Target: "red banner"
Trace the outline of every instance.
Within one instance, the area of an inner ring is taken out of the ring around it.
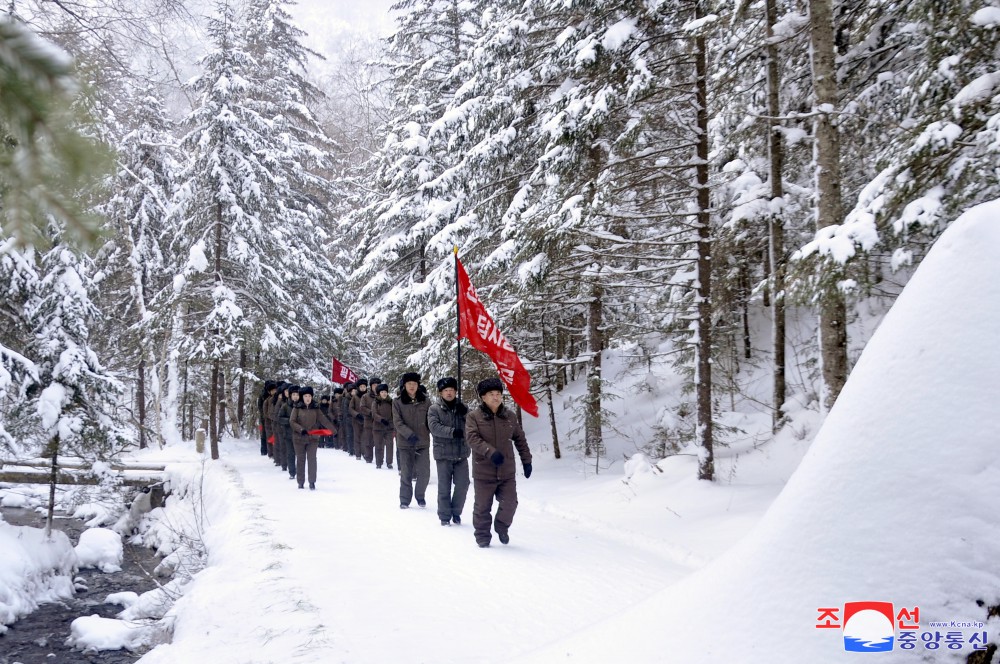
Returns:
[[[500,378],[507,387],[514,401],[526,412],[538,418],[538,409],[536,401],[530,392],[530,376],[516,352],[499,329],[479,299],[464,267],[456,253],[455,257],[458,277],[458,307],[460,319],[460,338],[467,338],[472,346],[490,356],[496,367]]]
[[[342,384],[349,382],[353,383],[357,381],[358,378],[355,372],[340,362],[337,358],[332,358],[332,376],[331,380],[333,383]]]

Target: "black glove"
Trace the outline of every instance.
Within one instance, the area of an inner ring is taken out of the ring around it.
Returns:
[[[523,464],[523,466],[524,474],[525,478],[530,478],[532,471],[532,464],[530,463],[526,463],[528,464]]]
[[[390,424],[389,420],[385,418],[381,418],[380,421],[383,426],[387,426]]]
[[[412,434],[407,437],[407,442],[411,445],[415,445],[418,441],[418,437],[414,434]]]
[[[504,463],[505,457],[500,451],[496,451],[491,455],[490,459],[493,464],[498,467]]]
[[[360,413],[355,415],[355,419],[360,422],[363,422],[364,418],[364,416]]]
[[[456,427],[453,434],[453,438],[458,439],[464,439],[465,435],[463,430],[461,429],[457,429]]]
[[[305,436],[306,435],[310,435],[309,432],[309,430],[303,429],[302,429],[300,433]]]

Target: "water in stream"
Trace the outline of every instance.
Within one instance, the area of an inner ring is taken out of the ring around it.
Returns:
[[[98,653],[84,653],[64,644],[70,633],[70,625],[75,618],[96,614],[111,619],[124,608],[120,605],[104,603],[105,598],[111,593],[131,591],[141,594],[157,586],[150,576],[160,560],[151,549],[129,545],[126,540],[121,572],[105,573],[97,569],[80,569],[75,577],[88,589],[77,592],[75,597],[63,602],[43,604],[34,612],[9,625],[9,630],[0,637],[0,664],[67,664],[86,663],[121,664],[136,661],[144,653],[124,651],[102,651]],[[44,516],[29,509],[0,507],[5,522],[18,526],[44,527]],[[56,517],[54,527],[66,533],[74,545],[78,543],[80,535],[86,528],[83,521],[65,516]]]

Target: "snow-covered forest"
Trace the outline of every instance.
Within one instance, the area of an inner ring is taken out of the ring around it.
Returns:
[[[329,393],[331,358],[393,384],[404,371],[419,371],[427,383],[456,372],[455,247],[482,300],[526,365],[542,416],[527,427],[536,453],[587,473],[640,477],[664,472],[664,460],[692,458],[675,480],[717,486],[762,463],[753,453],[779,443],[778,469],[748,471],[787,480],[840,396],[870,339],[941,236],[968,210],[995,212],[1000,189],[1000,0],[401,0],[391,7],[392,34],[385,38],[362,29],[317,41],[291,0],[68,0],[13,0],[0,13],[0,388],[0,457],[95,463],[185,446],[203,429],[211,460],[226,460],[227,441],[257,437],[257,397],[265,380],[290,380]],[[473,403],[476,381],[496,373],[488,356],[464,351],[460,395]],[[1000,615],[994,575],[976,599]],[[750,544],[744,549],[763,576],[775,571]],[[706,561],[729,547],[735,536],[705,549]]]

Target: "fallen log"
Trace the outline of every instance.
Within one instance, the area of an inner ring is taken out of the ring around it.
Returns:
[[[35,460],[8,460],[0,461],[0,469],[10,466],[34,468],[44,468],[49,469],[51,466],[51,460],[41,459]],[[125,464],[113,461],[110,465],[113,470],[118,471],[127,471],[131,470],[148,471],[165,471],[165,465],[161,464]],[[89,470],[92,465],[76,462],[60,462],[59,467],[64,469],[77,470]]]
[[[0,483],[23,484],[49,484],[52,471],[40,472],[9,470],[1,470],[0,475]],[[88,474],[68,472],[58,472],[56,484],[65,485],[97,485],[101,484],[101,478]],[[124,486],[141,488],[164,481],[162,476],[148,475],[150,476],[121,476],[121,482]]]

